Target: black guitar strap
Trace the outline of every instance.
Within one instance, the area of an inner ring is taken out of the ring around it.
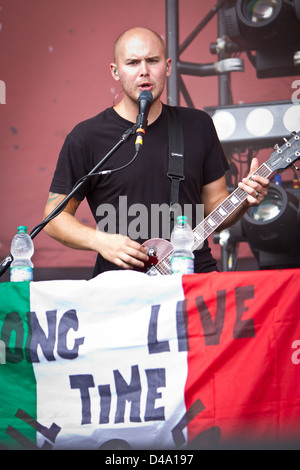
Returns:
[[[177,108],[170,106],[165,107],[167,113],[168,123],[169,145],[169,163],[167,176],[171,179],[170,209],[170,230],[171,232],[174,224],[174,208],[173,206],[179,203],[179,191],[180,181],[185,180],[184,171],[184,146],[182,126]]]

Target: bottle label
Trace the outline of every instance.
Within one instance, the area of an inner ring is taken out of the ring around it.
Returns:
[[[194,260],[193,258],[185,257],[173,257],[171,260],[171,270],[172,274],[180,273],[183,274],[190,274],[194,273]]]
[[[33,268],[31,267],[14,267],[10,268],[10,278],[11,282],[29,282],[33,280]]]

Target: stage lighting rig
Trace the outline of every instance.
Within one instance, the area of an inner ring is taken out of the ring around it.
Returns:
[[[227,41],[227,52],[246,51],[250,60],[256,69],[258,78],[264,78],[296,75],[300,74],[299,60],[300,42],[300,0],[228,0],[224,11],[225,27],[227,36],[231,40]],[[211,45],[212,53],[215,48]],[[256,51],[254,56],[251,51]]]
[[[204,109],[213,119],[219,138],[226,152],[238,148],[242,148],[247,146],[257,150],[259,149],[272,147],[283,138],[288,136],[291,132],[300,130],[300,104],[295,104],[291,101],[279,101],[275,102],[265,102],[213,107],[205,107]]]
[[[251,208],[240,221],[228,229],[214,236],[214,242],[220,244],[223,249],[222,256],[222,271],[228,271],[235,270],[237,261],[238,246],[240,242],[247,242],[256,260],[259,269],[275,269],[300,268],[300,248],[299,244],[300,230],[300,188],[294,189],[289,186],[284,187],[275,183],[271,183],[268,195],[259,206]]]

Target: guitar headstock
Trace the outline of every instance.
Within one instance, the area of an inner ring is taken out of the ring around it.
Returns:
[[[276,144],[274,152],[271,155],[269,159],[265,164],[274,172],[278,170],[287,168],[300,158],[300,135],[299,137],[300,132],[297,133],[293,132],[292,137],[288,140],[284,138],[284,143],[280,148],[278,144]]]

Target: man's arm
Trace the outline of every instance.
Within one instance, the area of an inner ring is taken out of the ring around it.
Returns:
[[[46,225],[45,230],[47,234],[66,246],[76,249],[94,251],[100,254],[107,260],[115,264],[119,267],[126,269],[143,268],[144,264],[148,259],[146,252],[147,250],[138,243],[125,236],[118,234],[109,234],[105,233],[83,224],[75,217],[75,215],[80,203],[76,198],[72,197],[63,211]],[[66,196],[61,194],[50,193],[45,209],[44,217],[48,216]]]
[[[268,179],[258,175],[254,175],[250,180],[249,176],[257,170],[258,166],[258,162],[256,158],[254,158],[251,163],[249,174],[247,178],[245,178],[239,183],[239,187],[248,193],[247,199],[241,204],[239,208],[225,220],[223,224],[218,227],[218,232],[234,224],[243,217],[249,208],[260,204],[268,192],[270,182]],[[201,195],[202,202],[204,205],[204,215],[207,216],[227,198],[229,194],[227,190],[225,176],[203,187]]]

